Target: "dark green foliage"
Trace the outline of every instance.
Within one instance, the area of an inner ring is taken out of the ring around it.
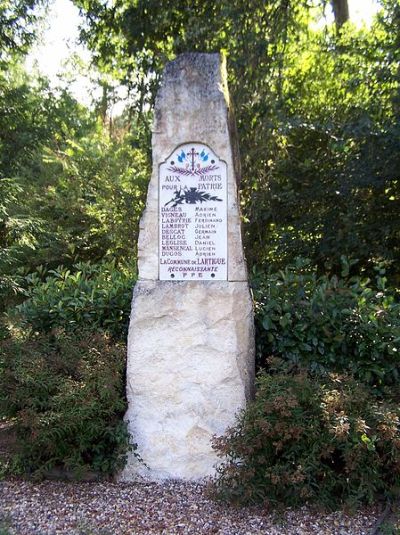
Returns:
[[[19,61],[10,61],[5,72],[0,71],[0,172],[2,177],[26,179],[22,183],[34,180],[40,180],[40,176],[43,171],[43,150],[46,146],[54,149],[63,150],[67,139],[72,135],[81,136],[88,132],[95,122],[88,111],[82,106],[65,90],[57,91],[51,88],[48,80],[40,76],[29,76]],[[31,190],[35,184],[29,184]]]
[[[246,200],[244,211],[247,221],[247,249],[250,260],[258,264],[267,263],[282,268],[298,255],[310,257],[323,273],[327,261],[338,271],[342,254],[359,258],[361,268],[370,269],[377,261],[387,261],[389,274],[394,281],[398,270],[399,240],[400,232],[398,214],[399,206],[399,117],[395,104],[399,88],[397,51],[392,42],[396,25],[393,21],[387,34],[379,23],[367,32],[348,27],[339,38],[312,32],[300,35],[298,42],[287,48],[285,63],[285,91],[282,100],[269,107],[265,106],[265,115],[262,128],[258,121],[255,128],[262,129],[265,159],[261,165],[255,150],[246,150],[243,192]]]
[[[349,275],[349,271],[355,264],[342,259],[342,277],[325,275],[317,277],[316,270],[300,259],[297,266],[291,265],[284,270],[255,279],[257,342],[258,364],[267,369],[269,356],[282,358],[290,369],[307,367],[312,372],[334,371],[351,373],[363,382],[378,388],[398,382],[400,373],[400,305],[394,291],[385,287],[386,280],[383,269],[377,269],[376,281]]]
[[[229,86],[236,112],[243,167],[241,188],[247,258],[251,265],[271,264],[280,269],[299,255],[309,257],[322,273],[326,260],[338,271],[342,254],[360,258],[360,267],[370,269],[375,262],[386,261],[390,278],[397,283],[400,250],[399,243],[399,150],[399,6],[397,0],[384,0],[382,13],[370,30],[343,26],[339,33],[329,27],[321,31],[311,29],[313,17],[321,17],[321,6],[312,8],[310,3],[287,0],[254,1],[249,12],[247,1],[187,2],[121,1],[117,9],[100,1],[74,0],[88,17],[82,33],[101,68],[116,75],[134,91],[136,109],[142,110],[145,102],[152,104],[163,66],[179,53],[189,51],[214,52],[222,50],[227,56]]]
[[[224,463],[219,471],[214,490],[219,497],[241,503],[252,503],[262,501],[268,504],[284,503],[288,505],[298,505],[314,501],[332,509],[344,503],[351,506],[363,502],[371,503],[379,495],[395,492],[400,483],[400,442],[398,392],[396,399],[383,401],[379,400],[362,385],[349,378],[337,376],[327,377],[323,380],[309,377],[305,374],[292,375],[259,376],[256,399],[240,417],[236,426],[229,430],[225,436],[216,440],[214,445],[220,455],[224,457]]]
[[[55,259],[63,258],[62,246],[69,251],[70,258],[65,260],[92,260],[97,261],[105,257],[117,259],[129,263],[135,258],[139,218],[143,210],[147,184],[150,174],[149,162],[143,140],[146,135],[144,127],[132,118],[131,123],[132,133],[127,132],[128,127],[123,121],[119,127],[115,126],[112,137],[99,124],[85,136],[79,138],[75,136],[67,140],[65,149],[61,152],[57,150],[47,150],[45,175],[52,186],[44,194],[44,206],[39,210],[43,219],[53,222],[57,218],[62,220],[63,224],[55,229],[52,238],[48,236],[38,247],[40,255],[45,257],[46,263],[54,266]],[[53,258],[46,252],[46,248],[53,252]],[[55,237],[60,244],[56,248]],[[58,179],[54,183],[54,174]]]
[[[18,434],[18,455],[14,456],[12,466],[25,472],[43,473],[51,467],[72,469],[77,472],[88,469],[109,473],[121,464],[127,444],[127,434],[122,419],[125,410],[124,377],[126,348],[119,343],[126,335],[134,275],[138,221],[142,208],[149,173],[148,142],[148,122],[143,114],[139,121],[132,113],[114,122],[107,117],[107,110],[102,108],[101,115],[80,105],[66,89],[52,88],[47,80],[39,76],[27,76],[22,65],[23,56],[35,36],[34,22],[38,19],[38,1],[10,2],[6,0],[0,7],[0,339],[0,416],[14,419]],[[15,339],[16,321],[22,322],[28,338]],[[14,305],[24,301],[17,312]]]
[[[90,329],[94,331],[108,331],[114,338],[122,340],[126,339],[132,293],[135,277],[128,271],[112,262],[99,264],[82,263],[74,265],[72,271],[61,267],[48,273],[43,282],[43,274],[33,273],[26,278],[28,288],[25,292],[27,299],[17,307],[19,315],[24,325],[31,327],[35,331],[45,334],[57,326],[68,331],[78,331],[82,329]]]
[[[43,160],[45,148],[64,148],[68,134],[84,135],[91,121],[88,114],[66,91],[56,96],[45,79],[28,77],[18,62],[9,62],[7,72],[0,71],[0,296],[0,313],[15,300],[20,289],[21,275],[33,269],[41,263],[58,261],[52,268],[71,255],[70,247],[74,245],[73,235],[84,234],[83,221],[88,225],[90,218],[77,209],[77,201],[70,195],[68,201],[60,195],[58,204],[63,206],[62,214],[57,210],[56,203],[50,201],[56,175],[50,175]]]
[[[318,276],[316,268],[301,259],[279,272],[252,274],[256,303],[257,350],[258,365],[265,370],[259,377],[255,400],[238,419],[235,426],[215,441],[215,447],[224,460],[213,488],[219,497],[243,503],[261,501],[297,506],[310,500],[334,509],[344,503],[354,506],[362,502],[371,502],[380,495],[394,493],[400,484],[400,421],[398,380],[400,373],[400,304],[395,291],[387,289],[384,268],[377,268],[375,281],[350,275],[357,263],[342,258],[341,277],[329,275]]]
[[[74,470],[77,474],[87,469],[110,473],[120,466],[128,443],[126,430],[122,420],[125,409],[124,394],[125,346],[112,341],[105,334],[95,334],[82,330],[73,334],[60,330],[55,330],[48,334],[22,339],[10,338],[0,343],[0,413],[13,418],[16,427],[18,440],[16,453],[13,462],[14,470],[39,474],[54,467],[59,467]]]
[[[48,271],[62,265],[71,269],[74,263],[89,260],[95,262],[117,258],[119,262],[134,263],[139,219],[143,207],[149,173],[149,162],[146,143],[147,129],[135,116],[123,119],[106,128],[96,115],[77,103],[68,92],[51,90],[46,79],[26,76],[20,64],[10,62],[8,72],[0,72],[0,314],[9,306],[21,300],[22,276],[35,271],[38,266],[45,266]]]
[[[87,23],[82,30],[82,37],[93,51],[95,61],[100,67],[121,79],[137,96],[136,105],[140,111],[146,102],[153,103],[162,70],[168,60],[180,53],[189,51],[214,52],[224,49],[228,53],[235,72],[230,81],[234,91],[239,88],[251,101],[246,104],[256,112],[261,91],[267,87],[265,76],[270,70],[271,62],[278,60],[287,30],[292,27],[295,16],[306,2],[290,0],[253,0],[251,11],[246,0],[227,1],[202,0],[194,3],[188,0],[166,1],[161,4],[156,0],[141,0],[137,2],[121,1],[117,9],[97,0],[74,0],[75,4],[87,15]],[[246,84],[241,83],[242,75],[246,75]]]
[[[36,25],[40,17],[37,7],[47,4],[42,0],[2,0],[0,7],[0,69],[4,61],[10,54],[20,53],[25,53],[36,37]]]
[[[276,149],[273,167],[269,172],[268,183],[265,187],[256,186],[252,194],[251,212],[249,216],[249,253],[260,264],[267,263],[281,268],[298,256],[308,256],[323,273],[328,262],[338,272],[340,268],[340,257],[353,255],[360,259],[359,266],[372,272],[372,265],[378,261],[385,261],[392,280],[396,280],[400,230],[397,214],[399,210],[400,129],[397,125],[389,123],[381,127],[373,126],[367,116],[347,124],[344,128],[315,122],[302,124],[296,119],[288,119],[285,125],[281,125],[282,146]]]

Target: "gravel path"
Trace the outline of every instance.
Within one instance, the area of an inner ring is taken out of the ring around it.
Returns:
[[[0,534],[8,533],[18,535],[54,535],[58,534],[79,535],[193,534],[254,535],[259,534],[278,535],[304,535],[309,534],[328,535],[354,535],[369,534],[379,514],[376,509],[365,509],[352,517],[343,513],[321,514],[305,508],[296,511],[288,510],[278,515],[259,507],[237,508],[214,502],[206,496],[202,485],[177,482],[170,482],[162,484],[142,483],[131,485],[118,485],[110,483],[73,483],[46,481],[38,484],[22,481],[0,481]]]

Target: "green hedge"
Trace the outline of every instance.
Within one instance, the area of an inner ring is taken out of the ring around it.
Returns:
[[[378,400],[365,386],[347,377],[333,376],[322,379],[310,378],[306,374],[290,375],[279,374],[259,376],[256,398],[240,416],[236,425],[228,431],[226,435],[215,440],[214,447],[224,459],[214,486],[214,491],[218,497],[241,503],[250,503],[263,501],[267,504],[299,505],[311,501],[333,508],[344,504],[354,506],[362,502],[372,502],[378,496],[394,492],[400,483],[400,415],[398,391],[396,399]]]
[[[97,264],[88,262],[75,265],[73,271],[60,267],[56,270],[49,271],[44,282],[38,273],[27,276],[26,300],[17,309],[21,320],[35,331],[40,332],[48,332],[57,326],[67,330],[85,329],[107,331],[116,339],[125,339],[127,334],[131,300],[135,277],[130,271],[117,267],[114,262]]]
[[[125,375],[126,349],[124,345],[117,343],[102,333],[69,333],[62,330],[55,330],[48,334],[42,334],[23,339],[10,338],[0,342],[0,413],[14,420],[17,433],[17,447],[13,460],[13,471],[41,474],[54,467],[71,469],[77,473],[90,469],[110,474],[122,464],[128,443],[128,437],[123,418],[126,407],[124,392],[125,386]]]
[[[380,388],[384,385],[398,383],[400,372],[400,304],[395,291],[387,288],[384,270],[377,268],[376,281],[349,276],[350,263],[343,259],[342,276],[318,276],[315,270],[303,260],[276,273],[258,275],[254,280],[256,308],[257,354],[259,367],[269,369],[269,357],[281,357],[290,370],[306,366],[311,372],[322,372],[331,371],[351,373],[362,381]]]
[[[257,357],[259,371],[256,398],[238,418],[235,425],[223,436],[216,439],[214,446],[223,459],[218,475],[214,482],[214,490],[219,497],[243,503],[262,501],[296,506],[311,501],[334,508],[343,504],[354,505],[364,502],[371,502],[379,496],[394,493],[400,484],[400,390],[398,386],[400,370],[400,307],[396,291],[387,287],[384,270],[377,267],[375,280],[350,276],[353,263],[342,258],[342,275],[318,275],[315,269],[303,258],[282,271],[271,273],[253,273],[253,288],[255,297]]]

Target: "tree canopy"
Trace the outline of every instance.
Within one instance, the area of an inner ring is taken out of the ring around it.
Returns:
[[[164,64],[182,51],[221,51],[227,56],[230,92],[236,113],[242,160],[241,198],[247,256],[251,266],[283,267],[298,256],[309,257],[321,272],[339,269],[342,255],[359,259],[358,269],[369,272],[377,262],[385,263],[392,278],[397,281],[399,260],[399,83],[399,0],[381,0],[382,8],[372,26],[359,28],[347,21],[346,5],[339,16],[341,2],[333,2],[338,29],[316,24],[328,3],[287,0],[254,0],[250,10],[247,2],[233,1],[160,2],[119,0],[111,4],[96,0],[74,0],[85,19],[81,36],[90,48],[97,67],[130,89],[126,111],[111,127],[107,118],[108,86],[103,83],[103,99],[91,112],[83,107],[65,90],[55,91],[44,78],[27,76],[20,61],[34,38],[39,2],[5,2],[0,13],[4,23],[0,41],[3,53],[0,74],[0,166],[2,199],[1,248],[2,273],[15,274],[18,267],[28,272],[43,264],[49,268],[79,260],[101,260],[109,255],[133,261],[138,218],[143,205],[150,164],[150,128],[152,107]]]
[[[399,209],[399,67],[399,4],[397,0],[384,0],[380,13],[371,28],[358,28],[348,22],[347,2],[333,2],[337,27],[321,29],[314,23],[326,4],[285,0],[253,1],[249,10],[248,2],[186,2],[119,1],[110,6],[99,1],[76,0],[87,20],[81,36],[93,51],[97,65],[115,75],[132,90],[139,113],[153,104],[163,65],[182,51],[223,51],[228,57],[229,85],[236,111],[243,165],[242,206],[245,223],[247,257],[253,265],[268,263],[281,266],[298,255],[308,256],[323,269],[325,264],[337,267],[343,254],[360,258],[363,269],[384,260],[395,274],[399,256],[399,229],[396,215]]]

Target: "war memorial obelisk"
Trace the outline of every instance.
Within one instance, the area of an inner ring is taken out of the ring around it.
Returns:
[[[238,194],[240,167],[234,121],[227,87],[225,62],[219,54],[188,53],[167,64],[156,101],[152,140],[153,169],[148,191],[146,208],[141,221],[138,248],[138,280],[134,290],[128,342],[127,384],[128,410],[126,416],[129,431],[142,461],[130,454],[120,479],[129,481],[142,477],[151,480],[175,479],[198,480],[214,473],[218,459],[211,446],[212,436],[223,434],[252,395],[254,376],[254,333],[252,304],[242,244]]]

